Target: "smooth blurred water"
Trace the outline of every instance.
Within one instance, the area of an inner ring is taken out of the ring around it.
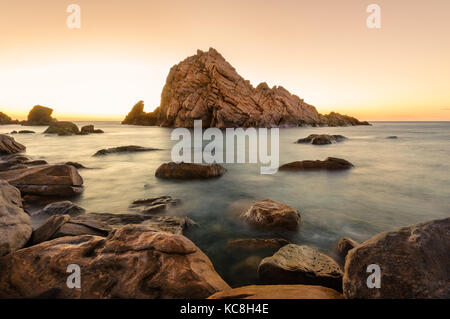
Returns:
[[[183,201],[182,207],[168,213],[189,216],[201,226],[187,234],[211,259],[216,269],[229,284],[233,286],[257,282],[256,268],[260,259],[274,251],[246,252],[235,250],[226,245],[228,239],[248,237],[284,237],[295,243],[310,245],[331,255],[335,242],[344,235],[362,241],[379,232],[428,220],[450,216],[450,190],[449,183],[450,161],[450,122],[376,122],[371,126],[331,128],[300,128],[280,129],[280,164],[305,159],[324,159],[329,156],[344,158],[355,165],[354,169],[344,172],[280,172],[274,175],[263,175],[259,173],[260,164],[222,164],[229,170],[222,178],[204,181],[174,181],[155,179],[154,172],[161,163],[170,161],[170,149],[175,142],[170,140],[171,129],[121,125],[117,122],[75,122],[80,126],[93,123],[96,127],[104,130],[106,134],[60,137],[43,134],[18,134],[13,137],[27,147],[27,154],[37,159],[44,159],[51,163],[75,161],[96,169],[79,171],[84,180],[84,193],[75,202],[91,212],[127,213],[130,202],[136,199],[164,195],[170,195]],[[236,216],[251,205],[252,201],[267,198],[282,202],[297,208],[301,212],[303,223],[299,231],[293,234],[284,233],[272,234],[253,230],[240,222]],[[323,146],[292,144],[296,140],[313,133],[342,134],[350,139],[341,143]],[[158,148],[162,151],[91,157],[99,149],[131,144]],[[29,129],[42,133],[47,127],[23,127],[16,125],[0,126],[4,134],[13,130]],[[398,139],[386,139],[395,134]]]

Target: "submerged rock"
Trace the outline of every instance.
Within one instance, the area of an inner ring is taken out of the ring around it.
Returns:
[[[231,248],[243,250],[269,249],[278,249],[291,243],[285,239],[281,238],[242,238],[240,239],[233,239],[228,241],[228,244]]]
[[[343,288],[346,298],[405,298],[409,299],[424,298],[450,298],[450,217],[418,224],[378,234],[348,252],[345,265],[345,274],[343,280]],[[380,288],[370,289],[366,284],[369,274],[366,267],[372,264],[378,265],[380,269]]]
[[[286,285],[253,285],[230,289],[218,292],[209,297],[208,299],[344,299],[343,295],[332,289],[326,287],[310,285],[299,285],[290,284]]]
[[[13,131],[9,134],[31,134],[35,133],[35,131],[29,130],[20,130],[18,131]]]
[[[50,295],[54,298],[146,298],[150,299],[179,298],[205,298],[217,292],[230,288],[216,272],[209,258],[185,236],[163,232],[156,232],[143,225],[129,225],[116,230],[106,238],[90,235],[60,238],[21,250],[0,258],[0,268],[2,272],[0,279],[0,298],[33,298]],[[67,285],[67,265],[77,264],[82,269],[82,289],[70,289]]]
[[[29,239],[32,233],[32,228],[30,219],[23,209],[21,195],[18,189],[12,186],[5,181],[0,180],[0,257],[23,247]]]
[[[142,213],[159,213],[167,210],[168,208],[177,206],[182,202],[178,199],[174,199],[170,196],[162,196],[153,198],[143,199],[133,201],[129,208],[134,209],[138,209]]]
[[[258,273],[262,282],[268,284],[295,284],[318,285],[328,287],[342,292],[342,278],[343,274],[341,269],[337,263],[330,257],[308,246],[303,245],[301,246],[290,244],[283,247],[272,256],[263,259],[260,264],[258,269]]]
[[[268,199],[254,203],[247,212],[243,213],[240,217],[252,226],[275,230],[289,230],[294,231],[299,228],[301,221],[300,212],[296,209],[285,204]]]
[[[37,126],[42,126],[49,125],[57,120],[51,117],[53,110],[53,109],[39,105],[35,105],[30,111],[28,115],[27,121],[23,121],[22,125]]]
[[[347,139],[346,137],[341,135],[315,134],[312,134],[308,136],[308,137],[297,140],[296,143],[310,143],[316,145],[320,145],[331,144],[337,142],[343,141],[343,140]]]
[[[159,178],[172,179],[205,179],[219,177],[223,175],[227,170],[219,164],[207,164],[209,165],[190,163],[182,163],[168,162],[170,163],[165,163],[159,166],[154,175]]]
[[[240,76],[232,66],[215,49],[211,48],[206,52],[198,50],[196,55],[189,57],[171,68],[161,95],[161,104],[153,113],[144,113],[143,108],[143,102],[138,102],[124,120],[123,124],[158,125],[166,127],[193,127],[195,120],[203,120],[203,127],[262,127],[310,125],[354,125],[367,124],[350,117],[334,113],[324,116],[318,113],[315,107],[305,102],[297,96],[290,93],[280,85],[270,89],[266,83],[259,84],[256,88]]]
[[[7,135],[1,134],[0,135],[0,155],[11,154],[23,152],[27,149],[26,148],[25,146],[19,143],[13,138]]]
[[[111,148],[106,149],[102,149],[96,152],[93,156],[99,156],[111,154],[122,153],[142,152],[159,150],[160,149],[146,147],[131,145],[127,146],[122,146]]]
[[[41,210],[34,214],[33,215],[45,216],[62,215],[76,216],[82,214],[86,213],[85,209],[75,204],[70,201],[60,201],[52,203],[51,203],[47,205]]]
[[[76,124],[73,123],[68,121],[60,121],[50,124],[50,125],[44,132],[44,133],[49,134],[57,134],[60,136],[66,136],[73,135],[79,133],[79,130]]]
[[[81,177],[78,173],[75,167],[67,165],[45,165],[5,171],[0,171],[0,179],[4,179],[17,188],[24,194],[47,196],[70,196],[78,194],[82,192],[82,187],[83,181]]]
[[[68,161],[70,162],[66,162],[65,165],[69,165],[73,166],[78,169],[89,169],[82,164],[77,162]]]
[[[301,171],[306,170],[345,170],[354,167],[353,164],[343,159],[336,158],[332,157],[329,157],[322,161],[320,160],[314,160],[316,161],[311,160],[297,161],[285,164],[280,166],[279,170],[283,171],[284,170],[297,170]]]

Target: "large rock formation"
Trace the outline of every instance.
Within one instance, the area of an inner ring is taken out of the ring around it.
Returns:
[[[341,269],[337,263],[330,257],[308,246],[303,245],[301,246],[290,244],[283,247],[272,256],[263,259],[259,266],[258,271],[261,281],[268,284],[302,284],[319,285],[342,291],[342,278],[343,274]]]
[[[68,121],[58,121],[60,122],[55,122],[51,124],[50,125],[44,132],[44,133],[49,134],[57,134],[60,136],[65,136],[74,135],[79,133],[79,129],[76,124],[73,123]]]
[[[2,272],[0,279],[0,298],[28,298],[39,297],[70,298],[205,298],[217,292],[230,288],[216,272],[208,257],[186,237],[180,235],[154,231],[143,225],[129,225],[116,230],[106,238],[89,235],[59,238],[20,250],[0,258],[0,268]],[[72,264],[79,265],[81,272],[81,289],[69,289],[66,283],[68,279],[67,267]]]
[[[343,282],[343,290],[346,297],[351,298],[406,298],[410,299],[423,298],[450,298],[450,218],[445,218],[382,233],[375,236],[349,251],[346,258]],[[367,282],[371,273],[367,271],[367,267],[372,264],[378,265],[380,269],[380,288],[368,287]]]
[[[280,85],[270,89],[266,83],[261,83],[255,89],[249,82],[242,78],[230,64],[214,49],[210,48],[207,52],[198,50],[196,55],[189,57],[171,68],[162,92],[160,106],[153,113],[144,113],[143,108],[143,102],[138,102],[124,120],[122,124],[159,125],[167,127],[193,127],[194,120],[203,120],[203,127],[271,127],[307,125],[328,125],[332,126],[355,125],[368,125],[368,122],[361,122],[354,118],[334,113],[324,116],[318,113],[315,107],[305,102],[297,96],[290,93]]]
[[[32,233],[32,228],[29,216],[24,211],[22,208],[22,204],[21,195],[18,189],[8,184],[8,183],[0,179],[0,257],[23,247],[29,239]]]
[[[22,122],[22,125],[36,126],[40,126],[49,125],[55,121],[57,120],[51,117],[53,110],[53,109],[39,105],[35,105],[30,111],[28,115],[27,121]]]
[[[15,139],[9,136],[2,134],[0,134],[0,155],[11,154],[22,152],[26,150],[25,146],[15,141]]]
[[[308,285],[295,285],[292,284],[288,285],[254,285],[225,290],[214,294],[207,299],[343,299],[344,297],[336,291],[332,289],[320,286]]]
[[[11,117],[6,114],[2,112],[0,112],[0,125],[13,124],[17,124],[20,122],[17,120],[12,120]]]
[[[83,181],[76,168],[69,165],[44,165],[28,168],[13,169],[0,172],[0,178],[5,180],[20,190],[22,194],[26,194],[46,196],[69,196],[81,193]]]

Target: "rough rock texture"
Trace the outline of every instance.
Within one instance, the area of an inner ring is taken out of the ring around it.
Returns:
[[[2,134],[0,134],[0,155],[11,154],[22,152],[26,150],[25,146],[15,141],[12,137]]]
[[[342,141],[348,138],[345,138],[347,137],[340,135],[316,134],[312,134],[308,136],[308,137],[297,140],[296,143],[310,143],[316,145],[323,145],[330,144]]]
[[[155,197],[156,198],[141,199],[133,201],[129,208],[136,209],[143,213],[159,213],[164,212],[169,208],[178,206],[182,202],[178,199],[174,199],[170,196],[166,195],[165,196]]]
[[[303,284],[318,285],[328,287],[342,292],[342,278],[343,274],[341,269],[337,263],[330,257],[308,246],[303,245],[301,246],[290,244],[283,247],[272,256],[263,259],[260,264],[258,269],[258,273],[262,282],[269,284]]]
[[[285,239],[281,238],[243,238],[239,239],[228,240],[228,246],[235,249],[245,250],[264,249],[278,249],[290,243],[290,242]]]
[[[106,149],[102,149],[96,152],[93,156],[99,156],[111,154],[122,153],[142,152],[149,151],[155,151],[160,149],[146,147],[131,145],[128,146],[122,146],[111,148]]]
[[[63,215],[76,216],[85,213],[85,209],[75,204],[70,201],[60,201],[52,203],[51,203],[47,205],[41,210],[32,215],[48,216],[59,215]]]
[[[216,272],[208,257],[185,236],[162,232],[155,232],[144,226],[133,226],[129,225],[116,230],[107,238],[92,236],[65,237],[42,243],[0,258],[0,268],[2,272],[0,279],[0,298],[29,298],[42,296],[60,298],[205,298],[217,292],[230,288]],[[82,270],[81,289],[69,289],[66,284],[68,274],[66,270],[69,264],[78,264]]]
[[[356,248],[349,251],[346,258],[343,288],[345,296],[351,298],[450,298],[450,218],[445,218],[415,225],[379,234],[362,243]],[[368,289],[366,282],[370,273],[365,272],[369,264],[377,264],[381,271],[381,288]]]
[[[76,124],[73,123],[68,121],[59,121],[51,124],[50,125],[44,132],[44,133],[49,134],[57,134],[60,136],[65,136],[74,135],[80,132]]]
[[[360,245],[359,244],[359,243],[352,239],[347,237],[346,237],[339,239],[335,247],[336,254],[344,261],[349,251],[354,248]]]
[[[267,229],[280,230],[284,229],[294,231],[300,226],[301,220],[300,212],[296,209],[285,204],[268,199],[254,203],[249,210],[243,213],[240,217],[252,226],[259,227]]]
[[[17,120],[13,120],[6,114],[2,112],[0,112],[0,125],[14,124],[18,124],[20,122]]]
[[[285,164],[279,167],[279,170],[283,171],[284,170],[294,171],[299,170],[299,171],[308,170],[345,170],[354,167],[353,164],[343,159],[335,158],[333,157],[329,157],[322,161],[320,160],[314,160],[316,161],[311,160],[297,161]]]
[[[21,196],[19,190],[0,179],[0,257],[23,247],[29,239],[32,233],[32,228],[29,216],[24,211],[22,208]]]
[[[33,231],[29,244],[30,245],[35,245],[48,240],[52,239],[55,234],[61,227],[63,225],[70,220],[70,216],[66,215],[55,215],[48,218],[43,224]]]
[[[223,175],[227,170],[219,164],[209,164],[207,165],[191,163],[182,163],[168,162],[170,163],[165,163],[159,166],[154,175],[159,178],[172,179],[203,179],[219,177]]]
[[[48,196],[69,196],[79,194],[82,190],[83,181],[81,177],[78,173],[75,167],[68,165],[44,165],[42,166],[4,171],[0,171],[0,178],[5,180],[20,190],[22,194],[26,194]]]
[[[310,285],[252,285],[221,291],[212,295],[207,299],[344,299],[343,295],[332,289],[326,287]]]
[[[53,110],[53,109],[39,105],[35,105],[30,111],[28,115],[27,121],[22,122],[23,125],[38,126],[50,125],[52,123],[57,120],[51,117]]]
[[[124,124],[157,125],[168,127],[193,127],[194,120],[203,120],[203,127],[263,127],[309,125],[351,125],[368,124],[347,116],[331,113],[327,116],[320,115],[314,107],[280,86],[269,88],[266,83],[261,83],[255,89],[249,82],[242,78],[230,64],[214,49],[210,48],[207,52],[198,50],[196,55],[189,57],[171,68],[162,92],[160,107],[151,113],[145,113],[141,102],[135,105],[124,121]]]

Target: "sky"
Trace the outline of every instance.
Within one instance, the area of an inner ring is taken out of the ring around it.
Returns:
[[[354,116],[362,120],[450,120],[450,0],[410,0],[314,0],[126,0],[0,0],[0,110],[15,118],[24,119],[32,106],[37,104],[52,107],[57,119],[122,119],[137,101],[144,100],[146,112],[159,106],[161,92],[170,68],[197,51],[215,47],[240,74],[255,86],[266,81],[270,86],[280,85],[316,107],[321,114],[335,111]],[[380,6],[381,28],[368,28],[366,21],[371,13],[365,10],[372,2]],[[80,29],[72,29],[67,26],[69,4],[78,4],[81,10]]]

